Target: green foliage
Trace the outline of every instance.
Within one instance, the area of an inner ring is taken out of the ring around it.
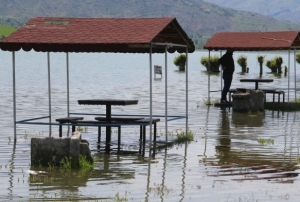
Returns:
[[[93,169],[94,167],[94,163],[90,163],[86,158],[86,156],[82,155],[80,155],[79,158],[79,168],[82,169]]]
[[[190,142],[194,140],[194,133],[189,130],[188,131],[187,135],[184,131],[183,131],[179,133],[176,134],[176,136],[175,143],[177,144],[181,144],[186,142]]]
[[[114,202],[127,202],[128,200],[127,196],[127,192],[125,192],[125,196],[124,197],[120,197],[119,193],[116,194],[114,198]]]
[[[207,70],[209,70],[209,61],[211,66],[211,71],[219,71],[219,67],[220,65],[218,61],[219,60],[219,56],[217,54],[213,56],[210,56],[210,62],[207,55],[207,57],[205,56],[201,57],[200,63],[205,67],[206,67]]]
[[[266,61],[266,66],[271,69],[272,72],[276,72],[281,73],[281,66],[283,62],[282,57],[278,56],[274,57],[273,59],[269,60]]]
[[[8,36],[17,29],[13,27],[0,25],[0,39],[2,39]]]
[[[69,157],[65,156],[60,162],[60,166],[62,169],[69,170],[73,167],[70,165],[72,165],[71,161],[72,163],[71,157]]]
[[[274,140],[272,139],[266,139],[260,138],[259,140],[258,138],[258,143],[262,145],[274,145]]]
[[[259,55],[258,54],[257,59],[259,63],[259,64],[263,64],[266,56]]]
[[[86,156],[82,155],[80,155],[79,158],[79,169],[85,170],[89,169],[93,169],[94,167],[94,163],[90,163],[86,158]],[[60,168],[64,170],[69,170],[74,169],[74,167],[72,163],[72,159],[71,157],[67,157],[65,156],[60,162]],[[49,167],[54,166],[49,164]]]
[[[300,53],[297,53],[296,56],[296,60],[299,65],[300,63]]]
[[[173,61],[173,63],[177,66],[178,66],[183,63],[185,64],[186,60],[186,54],[180,54],[176,56],[175,57]]]
[[[247,66],[247,56],[243,55],[240,55],[237,60],[237,62],[242,68],[246,68]]]

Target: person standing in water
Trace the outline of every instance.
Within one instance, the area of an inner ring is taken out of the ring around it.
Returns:
[[[224,87],[223,88],[221,98],[221,103],[229,103],[226,98],[226,97],[231,85],[233,76],[233,72],[235,71],[235,67],[233,57],[233,51],[232,49],[228,49],[224,55],[219,59],[219,62],[222,68],[223,72]]]

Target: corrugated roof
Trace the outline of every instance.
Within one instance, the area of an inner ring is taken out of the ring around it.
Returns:
[[[293,48],[300,48],[299,31],[280,31],[278,32],[220,32],[213,35],[204,46],[205,49],[213,50],[217,50],[232,49],[242,51],[247,51],[270,50],[287,50]]]
[[[144,53],[149,52],[149,44],[152,42],[169,43],[187,45],[189,46],[189,52],[193,52],[195,48],[193,41],[188,37],[175,18],[68,18],[46,17],[32,18],[23,26],[6,38],[0,42],[0,49],[7,51],[17,51],[21,49],[28,51],[32,50],[46,52],[121,52]],[[173,47],[168,49],[169,52],[184,52],[187,50],[182,47]],[[152,52],[164,52],[165,48],[161,46],[155,46]]]

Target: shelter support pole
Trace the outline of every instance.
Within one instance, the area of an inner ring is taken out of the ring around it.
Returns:
[[[67,116],[69,117],[70,110],[69,99],[69,54],[67,51],[66,56],[66,66],[67,70],[66,68],[67,80]]]
[[[13,115],[14,131],[14,141],[16,141],[16,114],[16,84],[15,69],[15,53],[13,50],[12,55],[12,60],[13,76]]]
[[[188,57],[188,46],[187,44],[186,51],[186,137],[188,133],[188,60],[189,62]]]
[[[290,100],[290,95],[289,97],[290,87],[290,50],[288,50],[288,103]]]
[[[150,51],[149,58],[150,62],[149,67],[150,67],[149,69],[150,73],[149,78],[150,76],[150,124],[149,122],[150,126],[150,134],[149,151],[149,158],[151,157],[151,153],[152,137],[152,43],[150,43]]]
[[[210,105],[210,64],[211,66],[210,61],[210,51],[209,49],[208,59],[209,63],[207,64],[209,64],[208,73],[208,102]]]
[[[48,72],[48,93],[49,109],[49,137],[51,137],[52,130],[51,121],[51,88],[50,73],[50,54],[51,53],[47,52],[47,56]]]
[[[294,83],[295,87],[294,85],[295,91],[294,89],[295,93],[295,103],[297,100],[297,94],[296,96],[297,91],[296,76],[296,49],[294,49]]]
[[[220,97],[222,97],[223,81],[222,83],[222,81],[223,73],[222,68],[221,66],[220,73],[221,71],[220,77],[221,83],[220,81],[221,85],[221,93]],[[222,50],[220,50],[220,59],[222,56]]]
[[[165,140],[167,144],[168,140],[168,121],[167,119],[168,115],[168,92],[167,88],[168,84],[168,80],[167,65],[167,53],[168,45],[166,45],[165,48]]]

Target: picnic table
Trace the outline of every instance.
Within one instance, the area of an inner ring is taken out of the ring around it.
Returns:
[[[240,82],[254,82],[255,84],[255,90],[258,90],[258,83],[267,82],[272,82],[275,80],[271,79],[240,79]]]
[[[84,100],[78,100],[78,104],[83,105],[105,105],[106,107],[106,115],[105,120],[107,123],[111,123],[111,107],[114,105],[123,105],[121,106],[130,105],[134,105],[138,104],[138,100],[132,100],[106,99],[88,99]],[[111,126],[106,126],[106,144],[105,151],[108,153],[110,151],[111,133]]]

